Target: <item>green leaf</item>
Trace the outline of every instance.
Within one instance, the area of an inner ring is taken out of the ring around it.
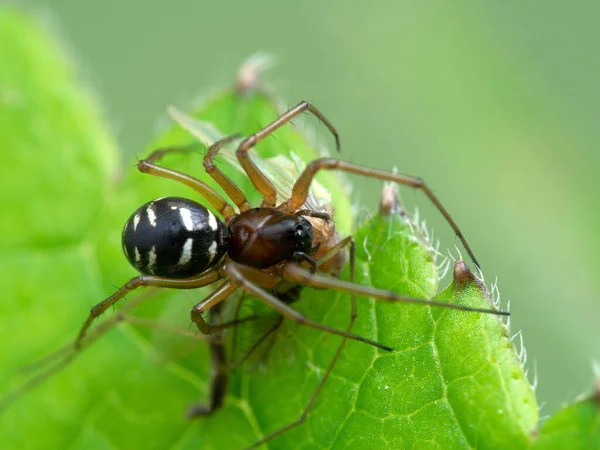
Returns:
[[[600,405],[598,394],[596,395],[567,406],[563,408],[551,417],[541,428],[532,448],[536,450],[557,449],[563,449],[568,448],[573,450],[596,449],[600,448]]]
[[[187,187],[139,173],[132,164],[117,182],[114,175],[115,147],[100,118],[92,98],[79,85],[68,62],[49,36],[14,9],[0,10],[0,131],[5,147],[0,227],[5,238],[0,246],[0,274],[3,290],[0,362],[0,393],[12,392],[32,375],[19,369],[73,339],[90,308],[135,274],[123,258],[120,242],[121,228],[133,210],[146,201],[161,196],[176,195],[197,198]],[[116,315],[108,312],[95,329],[115,325],[86,348],[74,362],[0,412],[0,433],[6,448],[241,448],[297,419],[314,392],[340,342],[339,338],[285,321],[245,366],[232,373],[224,408],[207,419],[189,422],[182,415],[192,401],[207,399],[210,370],[206,343],[162,329],[169,326],[185,331],[190,327],[189,311],[209,290],[188,292],[162,291],[143,296],[135,292],[119,308],[146,299],[135,311],[136,317],[157,320],[163,328],[114,323]],[[269,443],[269,448],[377,448],[430,447],[525,448],[531,445],[537,422],[537,405],[505,326],[496,316],[358,298],[358,319],[353,332],[393,347],[392,354],[349,340],[306,422]],[[490,296],[482,283],[460,262],[454,267],[454,281],[437,295],[439,276],[436,255],[422,228],[399,211],[375,216],[356,232],[358,259],[357,282],[392,290],[401,294],[480,307],[491,307]],[[224,134],[241,132],[247,135],[273,120],[281,110],[260,89],[241,93],[232,87],[216,93],[195,110],[195,115],[213,123]],[[350,318],[350,298],[345,294],[305,288],[294,307],[314,320],[345,329]],[[291,124],[257,146],[261,158],[296,154],[306,161],[318,156],[315,146]],[[337,227],[347,235],[355,219],[344,181],[334,173],[319,175],[319,180],[333,195]],[[277,316],[254,301],[244,308],[261,313],[261,321],[239,329],[236,344],[246,348]],[[204,179],[201,151],[166,157],[163,164]],[[157,146],[191,144],[195,138],[175,125],[152,142],[141,157]],[[220,165],[256,203],[259,198],[244,176],[227,164]],[[553,419],[541,431],[539,445]]]

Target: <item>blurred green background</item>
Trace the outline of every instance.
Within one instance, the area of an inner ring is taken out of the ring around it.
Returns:
[[[104,104],[107,121],[122,146],[125,162],[140,153],[165,119],[165,105],[175,104],[185,109],[198,96],[232,80],[241,61],[259,49],[277,55],[278,65],[267,76],[290,106],[302,98],[315,103],[340,130],[345,160],[424,177],[462,228],[481,263],[488,282],[498,277],[503,301],[511,301],[513,333],[523,329],[531,377],[536,366],[539,378],[538,395],[542,416],[552,413],[561,403],[592,387],[592,361],[600,359],[599,251],[600,247],[600,188],[596,183],[600,162],[600,61],[598,55],[600,3],[592,2],[527,1],[383,2],[352,6],[344,0],[291,2],[255,0],[251,2],[151,1],[142,2],[54,0],[50,7],[45,1],[19,1],[58,33]],[[402,198],[409,207],[418,206],[446,250],[459,242],[422,195],[403,188]],[[355,179],[356,200],[362,213],[376,208],[381,182]]]

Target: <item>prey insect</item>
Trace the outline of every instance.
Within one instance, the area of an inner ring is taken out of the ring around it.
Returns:
[[[417,304],[507,316],[507,312],[469,307],[404,296],[388,291],[354,283],[354,250],[352,237],[340,239],[335,231],[330,213],[310,207],[310,187],[316,174],[324,170],[336,170],[397,183],[422,190],[442,214],[457,234],[474,263],[479,265],[455,222],[424,182],[417,178],[364,167],[332,158],[320,158],[309,163],[294,183],[289,197],[277,204],[277,190],[273,183],[249,156],[249,150],[280,127],[307,110],[323,122],[335,137],[338,151],[341,145],[337,131],[324,115],[307,102],[301,102],[274,121],[252,135],[241,140],[237,146],[236,158],[252,184],[264,199],[258,208],[253,208],[240,188],[229,179],[213,162],[222,148],[236,140],[238,136],[225,137],[210,146],[204,159],[204,169],[223,189],[235,207],[209,186],[196,178],[157,164],[165,155],[183,150],[175,148],[159,149],[137,164],[141,172],[183,183],[197,192],[219,213],[218,217],[201,204],[182,197],[166,197],[157,199],[139,207],[125,224],[122,239],[124,252],[130,263],[141,274],[129,281],[113,294],[92,308],[73,345],[73,353],[80,351],[94,320],[131,292],[141,287],[180,289],[195,289],[217,283],[216,288],[191,310],[191,319],[203,334],[216,337],[226,328],[236,325],[237,321],[217,325],[204,318],[204,313],[215,314],[223,301],[239,290],[243,290],[267,304],[286,319],[343,338],[319,385],[299,419],[269,434],[255,444],[260,445],[303,423],[333,368],[347,339],[358,341],[388,351],[394,350],[388,345],[351,333],[356,317],[356,295],[369,296],[385,301]],[[343,291],[351,294],[351,315],[348,327],[344,330],[331,327],[305,317],[279,298],[289,290],[304,286]],[[190,409],[190,416],[209,415],[222,406],[226,392],[227,371],[223,343],[218,339],[211,339],[214,371],[209,402]],[[349,251],[351,275],[350,283],[337,278],[346,260],[347,247]]]

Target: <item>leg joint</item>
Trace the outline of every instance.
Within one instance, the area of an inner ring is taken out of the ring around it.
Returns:
[[[92,316],[94,318],[99,317],[102,313],[105,310],[101,307],[104,305],[94,305],[90,310],[90,316]]]
[[[340,160],[332,158],[328,158],[324,157],[326,158],[321,158],[311,161],[307,167],[313,172],[315,172],[320,169],[337,169],[340,165]]]
[[[212,160],[209,157],[205,157],[203,161],[203,166],[206,172],[210,174],[211,173],[216,169],[216,167]]]
[[[236,151],[236,155],[239,159],[239,157],[244,157],[246,156],[249,149],[256,145],[257,142],[256,135],[251,135],[242,141],[239,145]]]
[[[145,173],[149,172],[152,166],[152,164],[146,160],[139,160],[137,166],[139,171]]]
[[[190,314],[192,320],[198,327],[201,332],[206,335],[210,335],[214,329],[202,318],[202,311],[199,309],[193,308]]]

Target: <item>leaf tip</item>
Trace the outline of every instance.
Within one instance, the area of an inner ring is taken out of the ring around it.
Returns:
[[[487,289],[485,285],[482,280],[477,277],[471,270],[463,260],[457,260],[454,266],[454,274],[453,276],[456,289],[458,291],[466,289],[470,284],[474,284],[480,289],[483,294],[487,294]]]

